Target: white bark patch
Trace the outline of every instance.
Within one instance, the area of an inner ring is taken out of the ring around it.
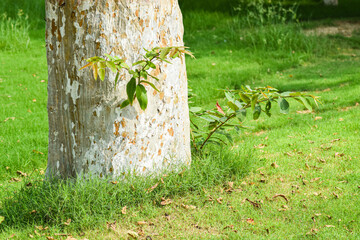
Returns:
[[[66,75],[67,85],[65,91],[66,89],[66,94],[70,94],[74,105],[76,104],[76,100],[80,98],[80,96],[78,92],[79,90],[80,83],[77,81],[73,81],[72,85],[71,83],[71,79],[69,78],[67,72]]]

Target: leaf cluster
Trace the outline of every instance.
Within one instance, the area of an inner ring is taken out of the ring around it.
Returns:
[[[116,56],[114,57],[109,54],[105,54],[106,58],[95,56],[87,59],[88,64],[82,67],[80,70],[91,67],[95,81],[99,78],[103,81],[105,80],[106,70],[109,69],[114,73],[116,73],[115,82],[115,89],[120,79],[120,75],[123,70],[127,71],[132,76],[126,86],[127,99],[121,103],[120,107],[124,108],[129,105],[133,105],[134,101],[137,99],[142,110],[146,110],[148,103],[147,89],[144,86],[148,85],[159,93],[159,89],[151,82],[148,80],[151,78],[160,81],[157,77],[150,74],[150,70],[157,68],[159,63],[165,62],[171,64],[170,60],[177,58],[182,59],[183,55],[187,54],[194,57],[190,51],[188,51],[186,47],[166,47],[164,48],[156,47],[150,50],[144,49],[146,52],[142,59],[132,64],[131,67],[122,59]]]
[[[226,104],[222,106],[217,102],[215,108],[211,110],[204,110],[199,107],[194,107],[190,108],[190,113],[194,116],[199,118],[207,123],[206,131],[202,130],[192,121],[193,128],[191,134],[193,145],[196,150],[202,150],[206,144],[210,143],[221,144],[227,144],[219,135],[225,136],[231,143],[232,141],[231,135],[226,130],[229,128],[237,130],[244,127],[243,123],[245,120],[249,112],[254,120],[258,119],[263,112],[269,117],[272,115],[270,111],[272,108],[274,102],[278,104],[280,109],[280,113],[284,114],[288,114],[289,112],[290,105],[287,99],[293,99],[301,104],[309,110],[312,111],[313,107],[309,99],[312,99],[316,106],[319,103],[318,97],[304,92],[286,92],[280,93],[279,90],[269,86],[265,87],[260,87],[252,89],[250,86],[246,86],[239,90],[224,90]]]

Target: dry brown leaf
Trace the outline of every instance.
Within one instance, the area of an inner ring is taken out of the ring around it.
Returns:
[[[339,195],[334,192],[333,191],[333,195],[337,198],[339,198]]]
[[[124,216],[127,212],[127,206],[124,206],[121,211]]]
[[[333,143],[337,141],[340,141],[340,137],[339,139],[335,139],[331,140],[331,143]]]
[[[222,204],[222,199],[223,201],[222,197],[218,198],[215,200],[220,204]]]
[[[37,154],[43,155],[45,154],[41,152],[36,150],[33,150],[33,152]]]
[[[29,234],[30,239],[31,238],[33,238],[35,237],[31,234]]]
[[[275,163],[277,162],[275,162],[271,164],[272,167],[277,168],[280,166]]]
[[[316,178],[315,178],[309,181],[312,182],[310,183],[315,182],[321,179],[322,178],[318,177]]]
[[[110,230],[116,231],[116,221],[112,222],[113,223],[109,222],[106,222],[106,225],[107,229],[112,229]]]
[[[260,204],[250,200],[247,198],[244,200],[247,201],[256,208],[261,208],[261,205]]]
[[[229,187],[232,188],[233,188],[234,182],[228,182]]]
[[[277,194],[273,196],[273,200],[274,199],[278,197],[282,197],[286,202],[290,202],[289,201],[285,195],[283,194]]]
[[[316,116],[314,120],[316,120],[314,121],[320,120],[323,118],[319,116],[318,116],[317,117]]]
[[[5,119],[4,122],[7,122],[9,120],[13,120],[13,121],[17,118],[13,117],[9,117]]]
[[[308,163],[305,163],[305,167],[308,169],[310,169],[310,167]]]
[[[71,219],[68,219],[65,223],[64,221],[64,225],[65,225],[69,226],[71,222]]]
[[[234,229],[234,225],[230,225],[226,226],[222,229],[224,230],[228,228],[233,229]]]
[[[335,226],[331,225],[325,225],[324,227],[330,228],[334,227],[335,229]]]
[[[342,153],[336,152],[334,156],[337,157],[343,157],[344,155],[344,153]]]
[[[246,222],[252,225],[255,225],[256,224],[254,220],[255,219],[248,218],[247,217]]]
[[[64,240],[77,240],[77,239],[71,236],[69,236]]]
[[[31,101],[35,102],[38,100],[34,99]]]
[[[135,239],[139,237],[139,234],[133,231],[129,230],[128,232],[127,230],[127,234],[131,237]]]
[[[183,209],[191,210],[196,209],[196,206],[190,205],[181,204],[181,207],[185,208]]]
[[[148,223],[144,221],[139,221],[138,220],[137,225],[146,225]]]
[[[152,192],[155,188],[156,190],[156,188],[159,184],[160,183],[156,183],[155,185],[148,189],[147,190],[148,193]]]
[[[313,112],[310,110],[304,110],[302,111],[297,111],[298,114],[309,114]]]
[[[37,213],[37,211],[35,210],[33,210],[29,213],[32,214]]]
[[[55,240],[55,238],[50,236],[47,236],[46,239],[49,240]]]
[[[21,171],[17,171],[16,173],[20,176],[22,177],[26,177],[29,176],[25,173]]]
[[[161,198],[161,205],[163,206],[168,205],[172,203],[172,200],[170,199]]]
[[[344,119],[343,118],[339,118],[339,121],[344,121]]]
[[[22,179],[15,178],[11,178],[9,182],[11,183],[12,182],[20,182],[21,180]]]
[[[256,146],[254,144],[254,148],[261,149],[265,148],[266,147],[268,146],[265,144],[261,144],[263,143],[260,144]]]

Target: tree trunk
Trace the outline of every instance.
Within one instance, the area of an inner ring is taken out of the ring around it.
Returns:
[[[82,176],[116,177],[128,173],[146,174],[156,172],[183,164],[190,164],[190,128],[187,95],[187,79],[184,59],[176,59],[170,64],[164,63],[151,73],[161,80],[156,84],[160,93],[148,88],[149,105],[146,111],[142,111],[137,103],[120,110],[119,104],[126,99],[126,85],[130,77],[124,72],[124,79],[114,88],[115,74],[107,73],[105,82],[95,81],[89,69],[79,70],[85,63],[85,59],[95,56],[103,56],[106,52],[127,60],[128,66],[140,59],[146,50],[158,46],[183,46],[183,32],[182,17],[177,0],[46,0],[46,34],[48,69],[48,97],[49,143],[48,165],[46,175],[52,177],[68,178]]]
[[[330,5],[337,6],[338,4],[338,0],[324,0],[324,4],[326,5]]]

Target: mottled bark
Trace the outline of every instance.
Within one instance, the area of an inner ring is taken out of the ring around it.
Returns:
[[[338,0],[324,0],[324,4],[326,5],[330,5],[337,6],[338,4]]]
[[[107,52],[125,59],[129,65],[140,58],[144,53],[144,49],[150,49],[157,46],[182,46],[183,27],[181,14],[177,0],[46,0],[46,38],[49,79],[48,88],[49,146],[47,176],[55,175],[63,178],[74,177],[81,175],[106,176],[119,176],[127,172],[151,173],[180,164],[190,164],[190,153],[189,118],[187,96],[187,79],[184,59],[173,60],[173,64],[161,64],[159,68],[151,73],[161,79],[156,85],[160,90],[160,94],[148,87],[149,105],[145,112],[136,103],[121,110],[117,105],[126,99],[125,87],[130,77],[124,72],[124,78],[114,90],[114,74],[108,72],[104,82],[96,81],[88,70],[78,70],[87,63],[83,60],[96,55],[101,57]]]

